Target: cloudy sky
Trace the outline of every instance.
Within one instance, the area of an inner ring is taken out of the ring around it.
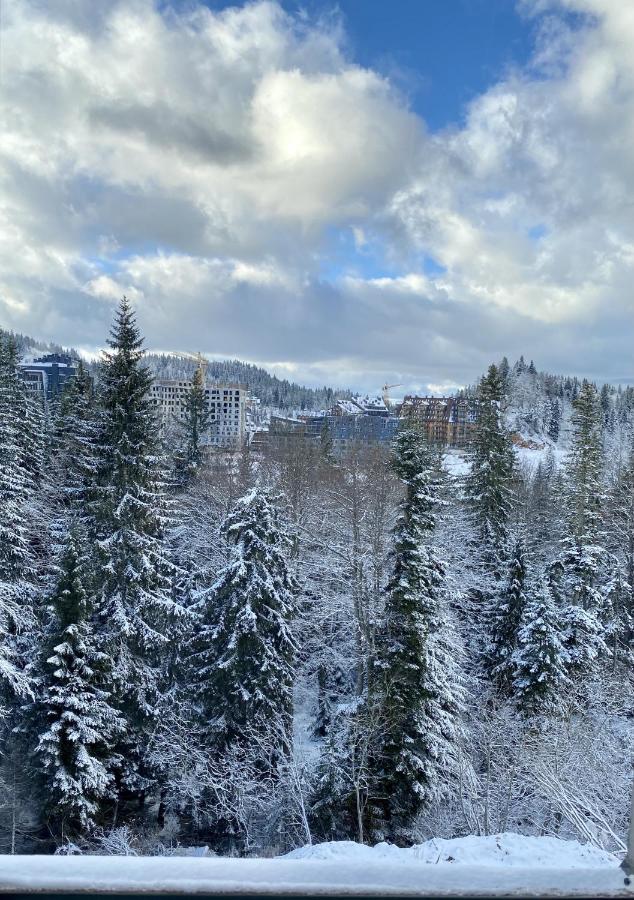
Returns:
[[[634,3],[621,0],[431,0],[341,0],[336,7],[316,0],[241,4],[123,0],[3,0],[1,45],[0,222],[0,326],[93,351],[103,344],[114,305],[123,292],[132,298],[151,349],[203,351],[253,361],[296,380],[374,389],[387,380],[420,390],[441,390],[473,380],[492,359],[523,354],[543,368],[625,383],[634,382]]]

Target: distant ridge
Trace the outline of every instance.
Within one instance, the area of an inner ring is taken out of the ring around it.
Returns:
[[[351,390],[338,390],[325,386],[321,388],[309,388],[271,374],[266,369],[238,360],[208,361],[207,376],[209,380],[247,382],[251,394],[260,400],[262,405],[283,410],[318,410],[331,405],[338,399],[346,399],[352,396]],[[145,363],[155,377],[176,379],[191,377],[196,366],[196,361],[178,353],[171,354],[148,352],[145,356]],[[31,355],[53,353],[64,353],[79,358],[80,354],[77,350],[7,330],[16,339],[21,355]],[[95,371],[98,363],[90,362],[88,368]]]
[[[251,392],[263,405],[282,409],[307,410],[316,410],[332,405],[335,400],[352,397],[352,392],[348,390],[336,390],[326,386],[314,389],[306,387],[271,374],[263,368],[237,360],[208,361],[207,368],[207,380],[224,381],[235,381],[247,383]],[[144,359],[155,377],[175,379],[191,377],[197,365],[196,360],[177,354],[164,354],[148,353]]]

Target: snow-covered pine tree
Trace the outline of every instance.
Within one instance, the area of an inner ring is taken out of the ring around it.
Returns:
[[[498,367],[498,370],[500,378],[503,396],[507,394],[509,387],[511,370],[508,358],[504,355]]]
[[[100,648],[110,657],[114,703],[127,719],[126,747],[122,749],[126,767],[123,778],[127,790],[143,794],[147,783],[141,777],[145,739],[156,715],[167,646],[175,634],[175,624],[186,613],[173,596],[174,568],[168,556],[165,534],[167,522],[162,463],[156,441],[156,424],[149,395],[151,376],[142,363],[142,339],[128,300],[122,298],[108,344],[111,348],[101,363],[95,485],[89,508],[94,517],[97,537],[92,579]]]
[[[606,547],[606,538],[603,522],[603,507],[605,500],[599,402],[596,387],[585,379],[573,403],[573,439],[566,481],[566,498],[567,514],[566,533],[561,543],[561,550],[549,568],[549,584],[559,607],[569,664],[572,668],[583,669],[592,664],[605,649],[604,634],[610,611],[609,596],[614,560]]]
[[[334,444],[331,430],[327,419],[324,419],[320,434],[320,449],[322,461],[329,464],[333,461]]]
[[[613,620],[611,628],[611,644],[614,661],[620,658],[629,661],[634,651],[634,431],[630,436],[630,451],[626,463],[619,470],[611,490],[610,499],[609,519],[611,523],[611,549],[618,561],[618,572],[614,573],[612,593]]]
[[[96,403],[93,381],[82,361],[78,360],[76,376],[68,381],[57,404],[52,432],[52,487],[54,494],[51,504],[57,509],[53,529],[57,537],[63,539],[71,524],[79,528],[87,536],[94,537],[95,526],[90,507],[93,497],[96,474],[98,431]]]
[[[186,396],[184,406],[184,419],[179,423],[183,445],[176,461],[177,481],[182,485],[187,483],[194,474],[200,465],[202,457],[202,443],[210,424],[210,413],[205,392],[205,386],[204,373],[202,365],[198,365],[194,372],[190,388]]]
[[[602,521],[601,512],[605,494],[602,478],[603,462],[599,406],[596,387],[584,379],[577,397],[573,403],[573,413],[572,417],[573,437],[568,469],[569,487],[568,507],[569,511],[569,532],[579,546],[595,545],[599,543],[602,530]]]
[[[550,399],[550,403],[548,427],[548,434],[552,441],[556,443],[559,439],[561,424],[561,407],[559,399],[555,397]]]
[[[12,337],[0,334],[0,710],[17,695],[27,695],[31,689],[24,671],[29,638],[34,622],[32,606],[34,595],[32,561],[27,532],[27,519],[34,489],[32,477],[24,464],[25,459],[22,427],[27,408],[24,387],[19,376],[17,347]]]
[[[509,562],[507,579],[505,585],[495,598],[491,613],[490,629],[491,635],[491,644],[488,662],[491,675],[501,692],[509,694],[512,690],[515,668],[514,655],[518,642],[518,635],[524,621],[527,602],[526,586],[527,578],[527,564],[525,544],[521,537],[515,541]]]
[[[378,810],[379,821],[370,826],[375,831],[380,829],[392,839],[403,840],[417,815],[443,796],[451,793],[457,779],[462,735],[460,720],[463,692],[456,660],[458,646],[446,620],[447,593],[444,568],[430,545],[435,526],[435,513],[438,506],[437,481],[424,436],[415,429],[404,429],[397,438],[394,455],[394,467],[405,488],[398,521],[395,527],[391,576],[386,587],[384,616],[377,639],[374,681],[369,700],[370,707],[377,707],[376,718],[384,731],[382,751],[375,763],[375,782],[372,788],[373,801],[367,806]]]
[[[82,836],[98,823],[104,802],[115,798],[114,770],[120,768],[120,761],[113,757],[113,745],[124,729],[124,721],[109,702],[109,693],[102,687],[109,667],[106,655],[97,649],[83,577],[81,544],[77,533],[71,529],[60,563],[59,577],[50,604],[51,617],[42,656],[38,682],[37,718],[44,727],[35,750],[44,783],[45,811],[48,826],[55,836],[65,838]]]
[[[208,729],[209,745],[214,754],[221,756],[233,747],[252,744],[254,735],[269,733],[276,722],[276,733],[283,736],[279,749],[279,755],[289,755],[292,738],[292,718],[296,647],[291,630],[294,613],[294,583],[289,571],[286,556],[290,543],[274,501],[266,490],[256,487],[237,502],[223,524],[221,532],[231,547],[230,560],[213,587],[200,601],[201,622],[192,641],[189,659],[192,690],[200,721]]]
[[[33,487],[37,495],[44,477],[45,469],[45,460],[48,448],[48,431],[43,396],[38,392],[24,391],[24,401],[18,425],[22,450],[22,465],[29,476]]]
[[[567,672],[569,662],[562,625],[557,608],[553,599],[548,579],[544,578],[529,594],[529,598],[524,610],[523,622],[518,635],[518,645],[513,657],[515,671],[514,690],[518,706],[525,715],[534,716],[551,713],[563,705],[562,691],[570,684]]]
[[[491,365],[486,376],[480,381],[479,396],[479,420],[476,430],[471,471],[467,479],[466,491],[474,520],[488,557],[488,565],[496,570],[499,556],[504,550],[508,536],[508,526],[512,508],[512,486],[514,471],[514,457],[510,436],[503,423],[501,406],[502,386],[499,373],[495,365]]]

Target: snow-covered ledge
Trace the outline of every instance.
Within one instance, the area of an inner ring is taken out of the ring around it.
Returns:
[[[384,844],[371,848],[343,841],[303,848],[278,859],[230,859],[217,857],[13,856],[0,857],[0,891],[8,892],[167,893],[226,895],[340,895],[438,897],[634,897],[617,859],[604,851],[572,841],[507,834],[484,837],[468,837],[449,841],[435,840],[405,850]]]
[[[633,891],[625,886],[623,872],[618,867],[601,869],[511,868],[480,866],[453,866],[450,862],[427,866],[403,863],[397,864],[298,860],[216,859],[137,857],[3,857],[0,861],[0,890],[6,892],[40,892],[137,893],[141,892],[232,895],[353,895],[370,896],[463,897],[608,897],[633,896]]]

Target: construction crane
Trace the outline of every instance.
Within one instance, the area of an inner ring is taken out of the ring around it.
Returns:
[[[206,379],[206,375],[209,362],[200,352],[194,353],[196,354],[186,351],[174,351],[175,355],[184,357],[197,361],[199,371],[201,372],[203,383]]]
[[[392,388],[402,386],[402,382],[398,384],[387,384],[383,385],[382,392],[382,398],[385,405],[388,410],[390,406],[389,394],[389,390]]]

